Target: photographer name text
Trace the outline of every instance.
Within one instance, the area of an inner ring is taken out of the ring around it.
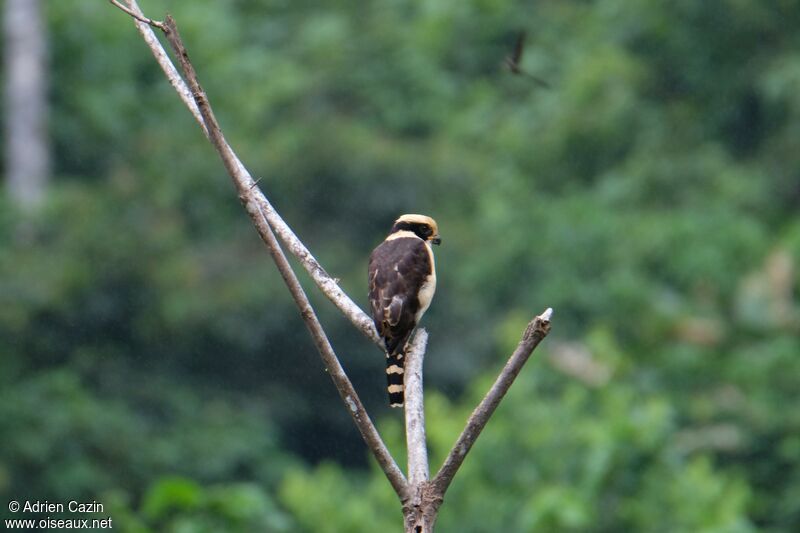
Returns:
[[[104,513],[104,508],[103,504],[95,501],[89,502],[80,502],[72,500],[66,503],[57,503],[46,501],[28,501],[26,500],[21,509],[22,512],[42,513],[61,513],[65,512],[82,513]]]

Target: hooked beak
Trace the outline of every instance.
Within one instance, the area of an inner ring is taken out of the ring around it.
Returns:
[[[436,235],[436,236],[432,238],[431,242],[436,245],[440,245],[441,243],[441,239],[439,235]]]

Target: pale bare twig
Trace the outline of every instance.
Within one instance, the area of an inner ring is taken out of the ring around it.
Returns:
[[[427,335],[423,329],[417,332],[407,353],[405,381],[409,482],[403,475],[379,435],[345,373],[309,301],[279,244],[276,235],[300,261],[320,289],[359,330],[381,347],[381,341],[370,319],[339,287],[337,281],[330,277],[274,209],[225,139],[180,38],[175,20],[169,14],[163,23],[144,17],[135,0],[127,0],[130,7],[126,8],[116,0],[109,1],[133,17],[142,35],[170,81],[198,121],[219,154],[239,194],[240,199],[272,256],[298,307],[323,361],[339,393],[363,437],[403,504],[406,530],[421,533],[432,532],[438,509],[449,486],[467,454],[533,351],[549,331],[552,312],[549,308],[529,324],[519,344],[490,390],[470,416],[464,429],[434,479],[429,481],[423,402],[422,367]],[[180,76],[150,27],[161,29],[178,58],[186,81]]]
[[[297,305],[327,370],[349,412],[368,447],[372,452],[395,491],[402,500],[408,492],[408,483],[382,440],[339,361],[307,297],[271,229],[263,217],[254,217],[259,220],[258,229]],[[248,211],[260,209],[257,204],[251,202],[244,204]]]
[[[136,5],[135,0],[127,0],[132,7],[128,7],[124,5],[117,0],[109,0],[109,2],[134,18],[138,21],[143,23],[163,30],[163,23],[146,17],[142,14],[140,8],[139,10],[137,5],[135,8],[132,6]]]
[[[108,0],[114,5],[134,18],[137,29],[148,46],[168,80],[203,131],[205,137],[209,135],[202,117],[189,89],[152,30],[152,26],[164,31],[164,22],[155,21],[144,16],[136,0],[126,0],[129,5],[129,9],[116,0]]]
[[[267,199],[241,161],[225,140],[220,131],[221,150],[220,155],[229,171],[234,170],[232,176],[243,201],[254,201],[258,203],[264,216],[277,236],[291,253],[297,258],[326,297],[366,336],[382,349],[383,344],[374,327],[372,320],[359,307],[339,286],[337,281],[327,273],[307,248],[298,238]],[[187,84],[179,75],[160,43],[147,24],[135,17],[137,27],[171,83],[200,124],[208,138],[213,141],[194,94],[195,87],[191,87],[192,83]],[[153,21],[141,12],[135,0],[128,0],[130,10],[122,10],[132,16],[135,12],[141,19]],[[171,31],[166,23],[161,23],[160,28],[169,41]],[[178,54],[179,61],[183,62],[182,55]]]
[[[287,248],[299,261],[325,296],[333,303],[352,324],[383,351],[383,342],[375,329],[372,319],[363,312],[359,307],[340,287],[337,280],[329,275],[293,231],[280,216],[258,187],[253,187],[248,196],[257,202],[272,228]]]
[[[427,481],[429,476],[429,471],[425,429],[425,420],[423,398],[423,388],[422,369],[428,335],[424,329],[420,328],[416,332],[406,351],[406,358],[404,366],[405,417],[408,460],[408,480],[412,486]]]
[[[309,301],[278,243],[257,197],[254,193],[254,181],[226,141],[204,91],[200,85],[194,68],[189,59],[174,19],[168,14],[161,28],[179,60],[186,81],[204,122],[209,138],[219,154],[238,191],[244,206],[262,239],[267,245],[273,258],[297,305],[328,371],[362,436],[400,498],[405,498],[408,483],[380,437],[339,362]]]
[[[469,417],[467,424],[451,450],[439,471],[431,483],[442,498],[463,461],[488,421],[533,351],[549,332],[552,309],[549,308],[530,322],[520,342],[491,388]]]
[[[407,444],[409,490],[407,497],[403,502],[404,525],[406,531],[418,533],[428,533],[432,531],[436,518],[436,512],[441,501],[431,490],[429,482],[429,466],[427,450],[423,393],[423,364],[428,333],[423,329],[418,329],[406,352],[406,358],[404,367],[406,440]]]

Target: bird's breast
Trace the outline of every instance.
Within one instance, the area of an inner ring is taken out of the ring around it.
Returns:
[[[415,321],[417,324],[424,313],[425,313],[430,305],[436,289],[436,276],[434,256],[430,244],[426,242],[425,244],[430,260],[430,273],[420,288],[418,295],[419,309],[416,314]]]

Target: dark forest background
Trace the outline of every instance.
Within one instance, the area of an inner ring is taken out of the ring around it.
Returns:
[[[399,213],[420,212],[437,218],[444,243],[436,251],[440,285],[424,322],[431,336],[426,363],[427,411],[433,468],[438,465],[533,315],[553,306],[554,328],[488,426],[450,490],[438,523],[442,532],[791,532],[800,525],[800,148],[800,2],[747,0],[351,1],[332,2],[141,0],[149,17],[173,13],[228,139],[286,220],[355,301],[366,306],[366,259]],[[0,500],[98,500],[122,531],[248,531],[367,532],[400,530],[401,514],[394,495],[359,438],[268,255],[240,205],[219,160],[163,76],[127,16],[104,2],[42,1],[49,60],[48,110],[52,168],[37,209],[24,208],[7,192],[0,199]],[[386,406],[382,354],[333,309],[302,274],[342,361],[397,458],[404,458],[400,413]],[[522,30],[529,34],[522,67],[551,83],[550,91],[502,69],[503,60]]]

